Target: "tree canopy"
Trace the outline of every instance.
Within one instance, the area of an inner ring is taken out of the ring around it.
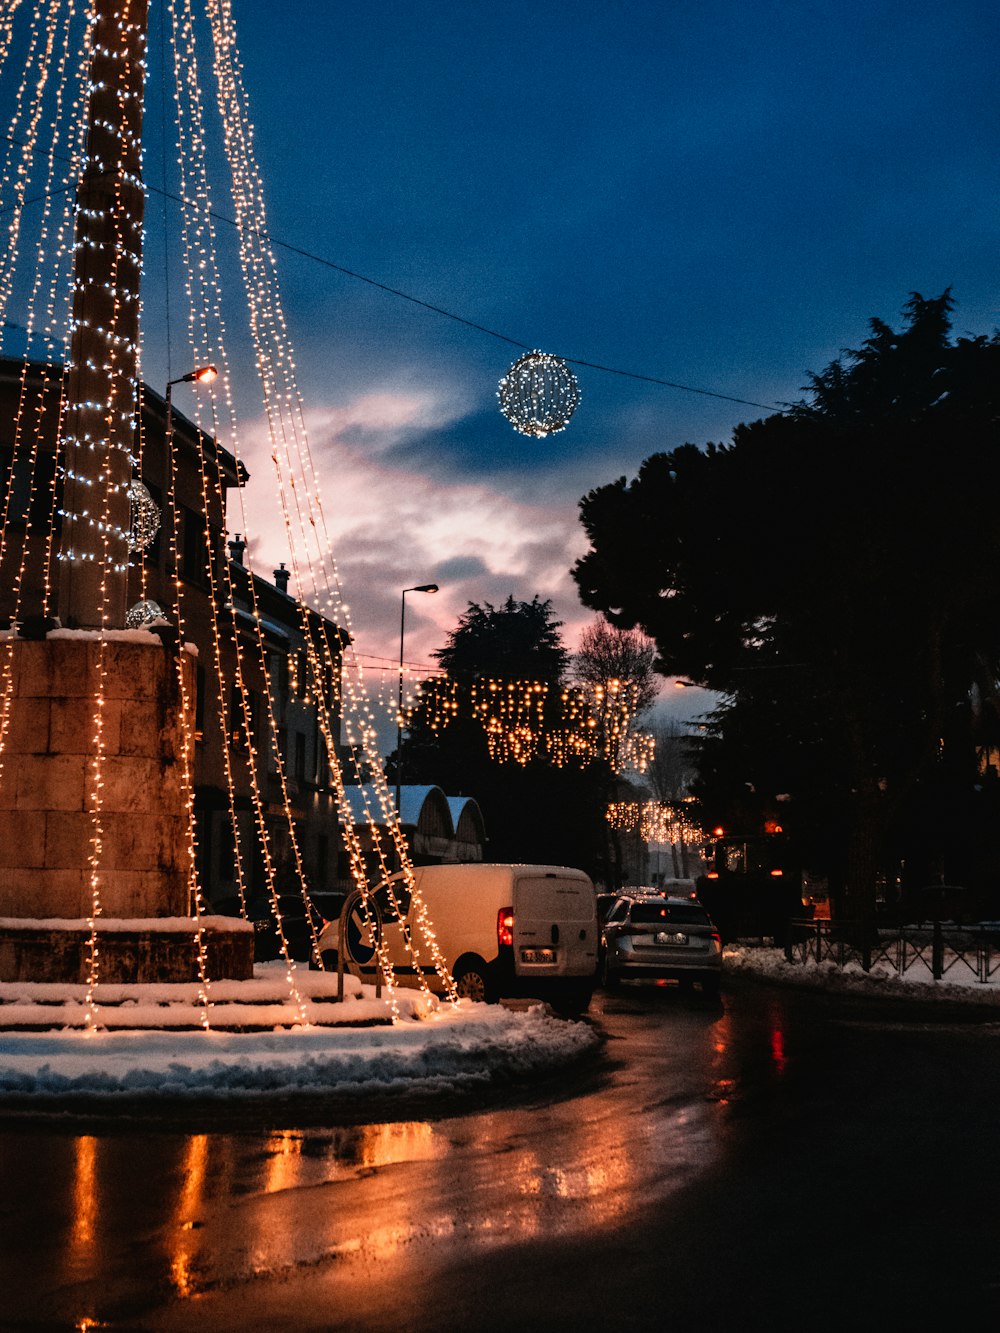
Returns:
[[[490,751],[490,733],[473,709],[475,691],[487,681],[499,686],[529,681],[555,686],[536,700],[514,689],[510,699],[526,703],[522,726],[557,728],[561,717],[560,689],[570,660],[549,602],[535,597],[529,602],[510,597],[500,606],[470,603],[443,649],[435,654],[446,675],[424,682],[403,744],[406,781],[439,783],[450,795],[472,795],[483,809],[491,860],[567,864],[601,876],[604,853],[606,764],[556,766],[541,742],[532,748],[526,762],[498,762]],[[439,725],[444,698],[452,705],[447,725]],[[519,723],[515,713],[503,723],[515,734]]]
[[[583,602],[623,628],[640,626],[657,644],[657,670],[686,677],[726,696],[699,747],[703,797],[708,801],[759,821],[780,796],[783,821],[797,828],[806,854],[847,887],[849,912],[870,912],[877,879],[908,857],[911,875],[929,877],[960,861],[975,819],[978,775],[973,702],[995,694],[1000,596],[1000,533],[991,502],[1000,480],[1000,337],[951,338],[951,295],[910,297],[899,332],[873,319],[870,339],[809,379],[808,399],[766,419],[738,426],[730,444],[686,445],[646,459],[632,482],[623,477],[586,495],[580,513],[592,549],[573,568]]]

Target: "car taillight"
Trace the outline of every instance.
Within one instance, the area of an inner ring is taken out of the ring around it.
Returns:
[[[720,874],[716,871],[710,871],[706,876],[707,879],[718,879]]]
[[[497,925],[498,944],[502,946],[512,946],[513,940],[514,912],[512,907],[504,907],[498,912]]]

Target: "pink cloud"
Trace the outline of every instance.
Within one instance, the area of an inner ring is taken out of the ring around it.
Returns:
[[[558,474],[551,475],[544,493],[528,500],[487,482],[462,480],[427,473],[424,454],[420,470],[407,468],[387,453],[411,431],[442,428],[464,414],[458,397],[388,390],[359,395],[342,404],[307,411],[307,430],[319,480],[323,512],[355,636],[356,650],[363,656],[398,660],[400,598],[403,587],[434,580],[442,586],[438,596],[408,595],[405,654],[408,661],[429,662],[470,601],[503,601],[507,596],[551,598],[568,648],[575,648],[578,631],[594,617],[579,605],[568,570],[587,545],[575,511],[580,492],[572,479],[561,485]],[[243,497],[253,567],[267,578],[279,561],[292,562],[277,497],[270,443],[262,421],[245,430],[242,456],[252,475]],[[229,527],[235,531],[243,521],[236,499],[230,504]]]

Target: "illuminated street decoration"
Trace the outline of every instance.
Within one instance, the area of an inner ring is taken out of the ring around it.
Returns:
[[[542,438],[565,429],[579,404],[580,394],[576,378],[563,359],[535,350],[519,358],[499,382],[497,393],[501,411],[518,432],[531,437]]]
[[[163,610],[156,601],[149,599],[143,599],[133,605],[126,614],[126,628],[134,629],[147,627],[161,620],[165,619]]]
[[[147,488],[141,481],[133,478],[128,488],[128,495],[130,503],[130,524],[128,538],[129,551],[136,552],[143,551],[154,541],[160,526],[160,511]]]
[[[144,628],[162,616],[175,626],[182,643],[195,622],[193,595],[180,576],[161,606],[147,598],[142,551],[154,540],[160,515],[135,456],[143,190],[140,170],[146,0],[40,0],[8,5],[0,17],[0,69],[14,106],[0,158],[0,319],[16,298],[29,346],[48,349],[42,376],[54,392],[27,395],[27,360],[13,432],[14,458],[27,487],[27,526],[44,524],[44,615],[62,613],[54,570],[68,569],[63,588],[89,588],[98,613],[100,681],[92,727],[88,846],[90,947],[86,966],[87,1026],[98,1027],[99,938],[106,851],[102,807],[107,757],[104,639],[111,628]],[[219,367],[218,381],[194,398],[203,511],[225,512],[225,488],[218,445],[239,460],[241,429],[234,406],[233,365],[223,301],[224,271],[215,230],[220,208],[209,182],[209,122],[221,121],[249,325],[275,468],[275,500],[282,516],[306,649],[302,660],[290,659],[295,687],[313,705],[327,755],[352,878],[367,913],[370,896],[365,850],[373,848],[376,880],[401,868],[416,918],[452,1000],[456,996],[415,885],[408,849],[382,768],[375,717],[329,537],[278,284],[230,0],[163,0],[176,127],[176,163],[186,308],[185,365]],[[306,1019],[282,920],[277,859],[267,818],[280,820],[295,884],[305,899],[309,891],[275,713],[275,685],[252,577],[251,631],[237,620],[234,578],[204,525],[204,562],[212,614],[206,680],[213,682],[239,896],[245,906],[251,863],[260,863],[285,963],[292,1022]],[[438,677],[432,693],[412,683],[403,702],[403,722],[426,706],[431,729],[448,727],[464,710],[480,723],[496,762],[524,764],[543,754],[553,763],[633,763],[642,749],[627,688],[599,698],[582,687],[486,680],[463,699]],[[518,430],[538,438],[565,428],[579,401],[578,383],[564,361],[534,351],[518,361],[500,385],[500,405]],[[205,1028],[211,1012],[194,806],[194,739],[186,736],[182,750],[190,889]],[[0,520],[0,552],[20,617],[26,552],[12,540],[10,487]],[[229,725],[246,737],[252,829],[240,830]],[[12,652],[0,645],[0,779],[12,696]],[[163,502],[172,517],[163,535],[174,571],[182,553],[179,500],[172,480]],[[363,791],[370,835],[363,846],[344,787],[370,774]],[[309,608],[347,632],[342,664],[325,636],[312,634]],[[59,468],[42,473],[40,440],[58,415]],[[249,670],[263,678],[264,744],[258,753]],[[277,814],[260,785],[272,750],[280,793]],[[140,601],[126,609],[129,565],[142,569]],[[60,395],[64,364],[75,386],[70,408]],[[180,672],[179,693],[190,708],[192,685]],[[395,1014],[394,977],[385,957],[385,980]],[[80,258],[93,259],[96,279],[87,279]],[[65,602],[72,612],[88,600],[73,594]],[[213,75],[215,106],[204,105]]]
[[[557,686],[542,681],[480,678],[468,687],[441,674],[430,674],[404,706],[403,725],[411,728],[417,719],[436,736],[461,717],[479,722],[485,733],[489,755],[496,762],[526,765],[543,753],[558,769],[571,764],[582,766],[603,758],[616,773],[631,770],[644,772],[654,757],[654,737],[637,726],[640,690],[636,682],[612,680],[603,685],[586,683]],[[396,703],[385,689],[379,696],[384,712],[395,719]]]
[[[643,842],[682,844],[688,846],[700,845],[704,838],[703,829],[692,821],[682,806],[666,802],[651,800],[643,802],[618,802],[609,804],[606,813],[606,819],[610,827],[620,832],[630,833],[637,832]]]

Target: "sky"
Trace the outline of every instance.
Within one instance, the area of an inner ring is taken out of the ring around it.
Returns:
[[[362,658],[398,660],[401,589],[434,580],[439,595],[407,597],[405,659],[427,663],[470,602],[550,598],[570,650],[593,614],[580,605],[568,570],[586,547],[577,504],[589,490],[635,472],[645,456],[688,442],[727,441],[736,425],[766,410],[712,394],[775,406],[800,398],[809,374],[864,338],[872,315],[896,322],[909,293],[954,290],[958,333],[989,333],[1000,320],[996,278],[998,130],[995,91],[1000,12],[984,0],[843,0],[835,5],[774,0],[577,0],[348,3],[344,0],[231,0],[298,375],[335,554]],[[162,233],[177,221],[155,191],[163,154],[159,3],[153,0],[146,119],[147,224],[143,369],[153,386],[187,369],[176,245],[164,255]],[[582,401],[568,429],[540,441],[517,434],[499,413],[495,389],[522,346],[628,373],[576,366]],[[247,380],[238,385],[251,481],[245,496],[252,557],[260,573],[286,559],[266,444]],[[464,324],[338,271],[339,266],[459,316]],[[691,714],[693,691],[667,690],[669,705]],[[706,391],[686,392],[633,377],[643,375]],[[191,413],[190,388],[179,386],[174,402]]]

